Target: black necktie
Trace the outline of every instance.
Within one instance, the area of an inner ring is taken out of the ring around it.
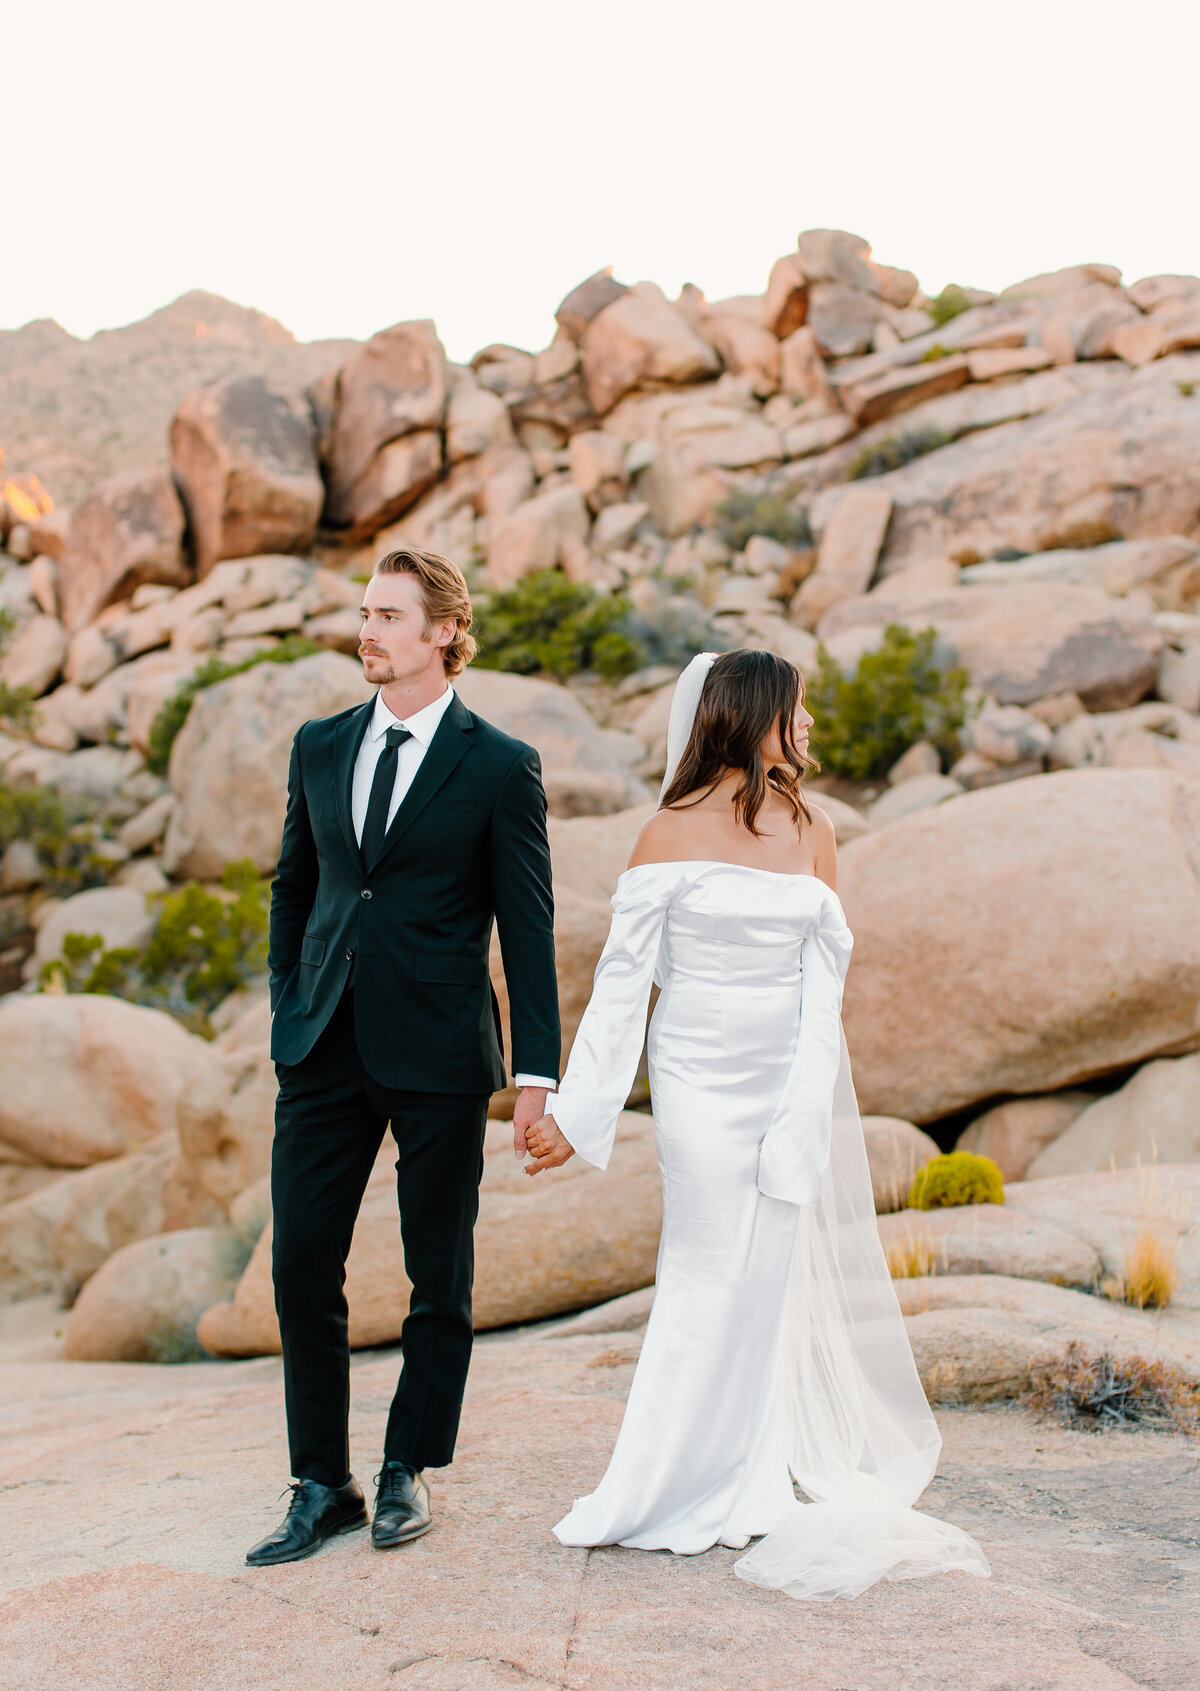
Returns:
[[[389,807],[394,789],[399,745],[413,736],[409,730],[397,726],[386,729],[384,748],[380,754],[376,765],[360,842],[362,858],[367,869],[371,870],[383,844],[387,828]]]

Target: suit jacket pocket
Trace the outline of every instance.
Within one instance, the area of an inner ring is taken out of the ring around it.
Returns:
[[[303,937],[300,958],[301,963],[315,966],[320,964],[324,957],[326,949],[326,941],[323,937],[312,934],[308,934]]]
[[[471,954],[453,954],[424,953],[415,955],[414,964],[415,980],[431,983],[482,986],[488,979],[488,969],[487,960]]]

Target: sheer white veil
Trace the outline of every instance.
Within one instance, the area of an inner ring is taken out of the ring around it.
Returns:
[[[673,696],[668,728],[666,769],[659,794],[660,803],[673,780],[690,738],[699,702],[708,673],[719,654],[714,652],[702,652],[691,660],[678,679]]]

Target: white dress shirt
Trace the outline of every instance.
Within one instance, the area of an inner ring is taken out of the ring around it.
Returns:
[[[352,780],[352,821],[356,839],[360,845],[377,763],[384,748],[386,731],[394,726],[406,729],[412,737],[398,747],[395,782],[389,804],[387,822],[389,828],[400,805],[410,789],[442,718],[455,697],[453,687],[448,686],[436,700],[404,719],[398,719],[385,703],[381,692],[377,694],[371,718],[358,750]],[[554,1089],[557,1080],[537,1075],[518,1074],[514,1077],[516,1086],[532,1086]]]

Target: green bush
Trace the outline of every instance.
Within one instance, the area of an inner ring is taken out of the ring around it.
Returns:
[[[0,679],[0,722],[16,727],[28,727],[31,721],[34,696],[30,689],[23,687],[13,688]],[[14,629],[14,621],[11,612],[0,608],[0,657],[4,653],[11,639]]]
[[[61,957],[43,966],[40,986],[57,991],[103,993],[168,1011],[195,1032],[209,1033],[208,1014],[228,995],[265,969],[268,943],[269,880],[261,878],[249,859],[227,866],[222,879],[223,897],[195,881],[159,897],[159,913],[154,933],[143,948],[106,948],[101,935],[66,934]]]
[[[964,1151],[954,1151],[934,1158],[917,1172],[908,1196],[908,1207],[925,1210],[985,1203],[1000,1204],[1004,1202],[1002,1171],[991,1158]]]
[[[898,623],[887,627],[881,646],[861,657],[852,676],[846,676],[825,647],[819,647],[817,668],[809,683],[806,701],[816,720],[812,739],[825,769],[861,779],[880,778],[909,746],[926,739],[949,756],[957,750],[957,735],[966,717],[965,694],[970,677],[962,667],[943,668],[934,661],[936,633],[932,628],[916,634]]]
[[[558,570],[547,570],[522,578],[513,588],[490,595],[471,628],[480,645],[477,667],[527,674],[546,672],[562,679],[588,670],[615,681],[643,666],[646,652],[628,629],[632,608],[628,598],[602,595],[588,585],[574,583]]]
[[[51,789],[39,787],[15,787],[0,780],[0,854],[16,839],[25,839],[33,846],[42,867],[45,887],[60,897],[107,881],[111,867],[95,850],[96,830],[89,824],[90,808],[86,799],[73,795],[65,800]]]
[[[748,540],[755,536],[763,536],[795,549],[810,547],[813,542],[807,509],[794,503],[783,494],[736,489],[716,508],[717,530],[721,537],[735,552],[743,550]]]
[[[964,289],[955,284],[949,284],[931,301],[929,309],[937,327],[941,327],[957,316],[970,309],[971,301]]]
[[[319,644],[306,636],[289,635],[272,647],[236,663],[230,663],[212,654],[156,713],[148,739],[147,765],[151,772],[160,775],[166,774],[174,740],[184,724],[197,693],[263,662],[288,663],[324,650]]]
[[[922,456],[951,443],[951,437],[937,427],[928,427],[897,436],[888,436],[874,445],[864,446],[852,462],[847,473],[849,480],[864,479],[889,473]]]
[[[923,353],[921,363],[928,363],[937,362],[953,356],[952,351],[939,343],[935,343]]]

